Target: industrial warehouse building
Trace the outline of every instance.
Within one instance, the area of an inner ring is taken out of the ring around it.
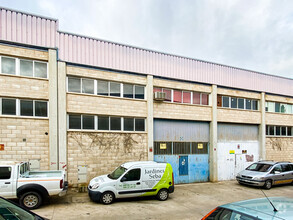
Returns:
[[[57,20],[3,8],[0,9],[0,160],[30,160],[32,168],[49,169],[62,169],[67,171],[67,177],[70,185],[87,182],[94,176],[108,173],[123,162],[137,160],[167,161],[173,166],[175,183],[184,183],[227,180],[235,178],[236,173],[252,162],[262,159],[284,161],[293,161],[293,80],[242,69],[120,44],[59,31]]]

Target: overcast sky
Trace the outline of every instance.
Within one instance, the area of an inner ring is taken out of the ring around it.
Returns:
[[[286,77],[293,78],[293,0],[287,0],[24,0],[1,0],[0,6],[59,19],[59,29],[64,31],[144,48],[228,65]]]

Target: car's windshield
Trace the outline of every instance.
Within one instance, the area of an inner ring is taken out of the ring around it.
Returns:
[[[112,173],[108,174],[108,178],[113,179],[118,179],[127,169],[121,166],[119,166],[119,167],[115,169]]]
[[[271,169],[272,165],[268,164],[260,163],[255,163],[246,168],[246,170],[254,171],[263,172],[267,172]]]

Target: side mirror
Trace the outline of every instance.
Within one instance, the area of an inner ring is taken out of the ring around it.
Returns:
[[[274,174],[280,174],[282,172],[278,171],[274,171]]]
[[[120,181],[122,182],[127,181],[127,179],[124,175],[124,177],[122,177]]]

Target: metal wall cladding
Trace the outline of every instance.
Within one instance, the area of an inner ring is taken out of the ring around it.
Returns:
[[[218,142],[233,141],[258,141],[259,139],[259,130],[258,125],[231,124],[227,124],[219,123],[218,126]]]
[[[209,123],[207,122],[201,122],[185,121],[167,120],[155,119],[154,122],[154,141],[164,141],[193,142],[209,142]]]
[[[58,27],[58,21],[56,20],[24,13],[3,8],[0,8],[0,39],[2,40],[34,45],[37,46],[52,47],[56,47],[56,34]]]
[[[151,75],[204,83],[234,88],[264,92],[289,96],[293,96],[293,91],[292,86],[293,80],[227,66],[158,52],[92,38],[58,31],[58,21],[53,19],[32,15],[3,8],[0,8],[0,39],[3,40],[47,47],[55,47],[59,48],[59,58],[64,61],[92,66]]]

